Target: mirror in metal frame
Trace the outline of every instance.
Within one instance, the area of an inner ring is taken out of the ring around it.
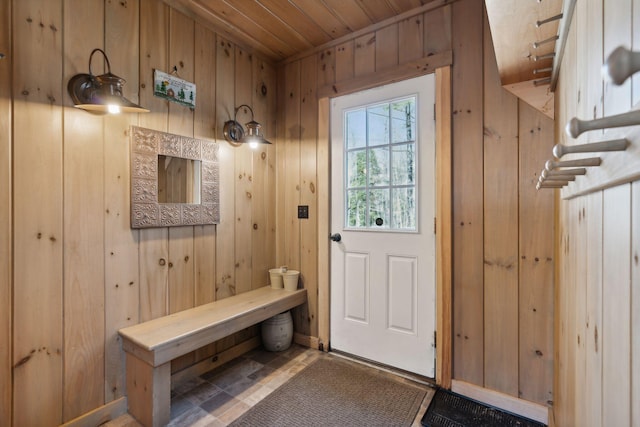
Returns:
[[[138,228],[214,224],[219,223],[219,177],[218,146],[215,142],[176,135],[154,130],[131,126],[131,228]],[[175,180],[176,176],[182,176],[181,180]]]

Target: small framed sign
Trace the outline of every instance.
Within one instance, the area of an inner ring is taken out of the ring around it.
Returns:
[[[154,70],[154,95],[188,107],[194,110],[196,101],[196,86],[195,84],[158,70]]]

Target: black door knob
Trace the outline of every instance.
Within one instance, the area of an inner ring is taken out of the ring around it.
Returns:
[[[339,233],[335,233],[335,234],[330,235],[330,239],[335,242],[340,242],[341,240],[341,235]]]

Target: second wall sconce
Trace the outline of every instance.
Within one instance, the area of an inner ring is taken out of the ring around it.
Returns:
[[[233,120],[229,120],[224,123],[223,132],[225,140],[236,146],[240,144],[247,143],[253,149],[257,148],[259,144],[272,144],[266,140],[260,131],[261,125],[254,120],[254,116],[252,108],[245,104],[243,104],[235,109]],[[247,108],[251,113],[251,120],[245,124],[246,128],[246,131],[236,119],[238,111],[243,107]]]
[[[116,114],[121,112],[134,113],[145,113],[150,111],[130,101],[123,96],[122,90],[125,80],[111,73],[110,64],[107,55],[102,49],[96,48],[91,53],[89,61],[89,74],[76,74],[68,81],[68,91],[73,103],[75,107],[82,109],[94,114],[101,115],[109,113]],[[92,74],[91,67],[92,57],[97,52],[102,53],[107,66],[107,73],[96,76]]]

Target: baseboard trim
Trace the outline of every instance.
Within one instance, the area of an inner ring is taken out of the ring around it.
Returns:
[[[256,336],[224,351],[209,357],[208,358],[175,373],[171,375],[171,389],[174,389],[188,380],[203,374],[232,360],[260,346],[261,344],[261,338]]]
[[[104,405],[65,423],[60,426],[63,427],[93,427],[101,425],[109,421],[111,421],[127,413],[127,401],[126,397],[121,397]]]
[[[502,393],[459,380],[453,379],[451,390],[454,392],[469,398],[514,414],[516,414],[548,425],[549,413],[549,408],[546,406],[518,398]]]
[[[298,333],[294,333],[293,341],[297,344],[318,350],[319,348],[320,341],[318,337],[309,336]]]

